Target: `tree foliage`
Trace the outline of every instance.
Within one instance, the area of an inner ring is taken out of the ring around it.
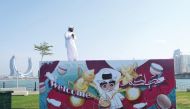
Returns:
[[[41,57],[41,61],[42,61],[44,56],[48,55],[52,55],[53,53],[52,54],[51,49],[53,46],[48,44],[47,42],[42,42],[44,43],[40,43],[40,45],[34,45],[34,48],[35,50],[40,52]]]

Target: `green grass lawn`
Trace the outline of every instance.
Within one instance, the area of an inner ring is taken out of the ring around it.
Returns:
[[[12,96],[12,109],[38,109],[39,107],[39,95],[31,95],[27,96]]]
[[[30,95],[28,96],[12,96],[12,108],[15,109],[38,109],[39,107],[39,99],[38,101],[39,95]],[[177,95],[177,109],[190,109],[190,92],[178,92],[176,93]]]
[[[190,109],[190,92],[177,92],[176,94],[177,100],[176,98],[177,104],[177,109]]]

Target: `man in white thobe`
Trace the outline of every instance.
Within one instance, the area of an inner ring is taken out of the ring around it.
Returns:
[[[74,30],[74,28],[70,26],[68,29],[68,30],[65,34],[65,45],[67,49],[67,56],[69,61],[76,61],[78,56],[76,45],[75,43],[76,37],[75,33],[73,32]]]

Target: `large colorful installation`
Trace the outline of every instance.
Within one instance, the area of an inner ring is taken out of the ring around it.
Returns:
[[[175,79],[174,74],[174,66],[173,59],[152,59],[150,60],[110,60],[101,60],[79,61],[74,62],[62,61],[57,61],[45,62],[41,63],[40,72],[40,82],[39,86],[40,90],[40,109],[117,109],[121,108],[128,109],[176,109]]]

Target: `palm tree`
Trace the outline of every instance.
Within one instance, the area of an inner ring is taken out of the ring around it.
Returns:
[[[54,53],[51,53],[51,49],[53,46],[48,44],[47,42],[42,42],[44,43],[40,43],[40,45],[34,45],[34,49],[40,52],[41,57],[41,61],[42,61],[44,56],[48,55],[52,55]]]

